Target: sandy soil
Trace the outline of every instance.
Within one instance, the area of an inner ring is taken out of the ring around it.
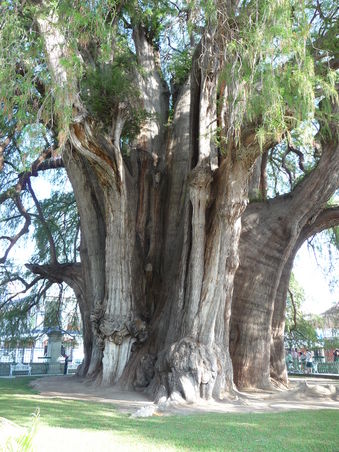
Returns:
[[[281,390],[246,392],[239,392],[235,400],[226,400],[221,402],[211,401],[198,403],[190,405],[172,405],[165,410],[168,414],[190,414],[196,412],[274,412],[295,409],[339,409],[339,380],[297,379],[290,380],[290,390]],[[116,387],[99,387],[84,381],[74,376],[55,376],[36,379],[31,385],[44,397],[60,397],[70,399],[84,399],[92,401],[114,404],[121,411],[134,414],[140,409],[151,413],[157,409],[152,402],[145,394],[131,391],[123,391]]]

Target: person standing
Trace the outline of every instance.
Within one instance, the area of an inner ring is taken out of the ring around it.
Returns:
[[[65,350],[65,348],[62,344],[61,349],[61,354],[64,359],[65,359],[64,364],[64,375],[68,374],[67,373],[69,357],[66,353]]]
[[[292,352],[293,366],[294,370],[297,371],[299,370],[299,357],[298,352],[296,347]]]
[[[307,349],[306,352],[306,371],[308,374],[312,373],[313,363],[313,359],[312,352]]]
[[[286,358],[285,358],[287,370],[289,372],[291,369],[292,361],[293,363],[291,351],[290,349],[286,355]]]
[[[69,356],[65,354],[64,355],[65,360],[64,367],[64,375],[68,374],[67,373],[68,365]]]
[[[301,351],[300,354],[300,368],[301,372],[303,372],[304,374],[305,370],[306,358],[305,353]]]

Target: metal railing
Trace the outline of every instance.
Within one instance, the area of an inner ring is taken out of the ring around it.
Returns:
[[[41,363],[41,359],[44,355],[44,347],[31,347],[29,348],[0,348],[0,363]]]

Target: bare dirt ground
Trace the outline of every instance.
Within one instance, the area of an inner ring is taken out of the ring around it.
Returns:
[[[295,409],[339,409],[339,380],[307,379],[295,379],[290,380],[290,388],[286,390],[239,392],[234,400],[214,401],[202,401],[196,404],[186,405],[176,404],[166,408],[165,413],[172,414],[189,414],[203,412],[217,412],[221,413],[232,412],[237,413],[260,412],[274,412]],[[135,414],[139,409],[153,413],[157,410],[152,401],[143,393],[122,390],[117,387],[110,387],[102,388],[73,376],[54,376],[36,379],[31,385],[44,397],[57,397],[91,401],[114,404],[117,409],[124,412]]]

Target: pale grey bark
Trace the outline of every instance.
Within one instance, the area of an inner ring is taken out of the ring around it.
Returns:
[[[148,117],[143,124],[137,138],[137,148],[144,150],[152,155],[154,166],[163,167],[164,163],[166,147],[164,146],[165,142],[165,130],[168,120],[169,98],[169,91],[166,82],[162,79],[160,64],[160,58],[152,43],[147,40],[146,32],[141,25],[133,28],[133,38],[135,45],[138,64],[144,69],[143,73],[136,73],[136,82],[141,95],[141,101],[143,109],[147,112]]]

